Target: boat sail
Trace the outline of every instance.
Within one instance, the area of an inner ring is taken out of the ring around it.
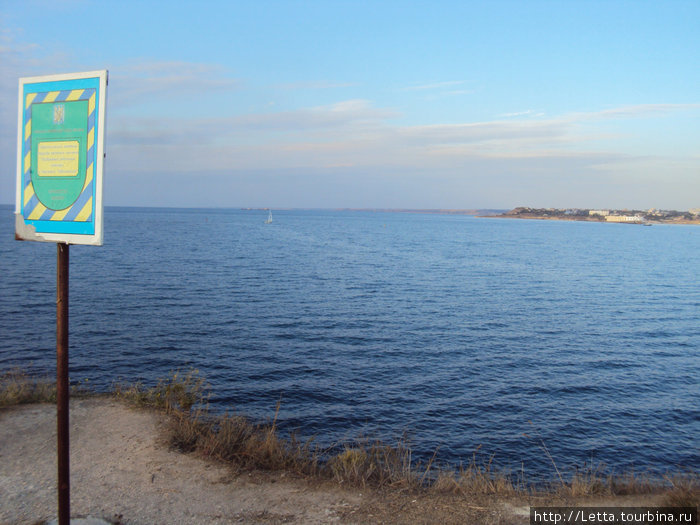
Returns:
[[[271,210],[269,210],[268,218],[265,220],[265,224],[269,224],[273,222]]]

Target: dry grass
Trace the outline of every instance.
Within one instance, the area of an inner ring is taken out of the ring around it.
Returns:
[[[18,369],[14,369],[0,375],[0,407],[31,403],[52,402],[56,402],[56,382],[47,377],[35,378],[30,377],[25,373]]]
[[[189,450],[245,469],[282,470],[308,475],[317,474],[320,456],[314,448],[311,441],[301,442],[293,437],[282,439],[276,430],[276,419],[271,423],[254,423],[242,416],[227,414],[216,418],[205,413],[201,412],[191,415],[176,412],[171,430],[173,438],[173,445],[181,448],[184,442]]]
[[[236,468],[294,472],[301,475],[330,478],[347,485],[382,487],[412,491],[425,490],[434,494],[450,494],[474,496],[526,496],[534,494],[562,497],[614,496],[621,495],[663,493],[663,504],[671,506],[694,506],[700,504],[700,478],[696,473],[670,474],[661,479],[632,472],[621,474],[610,473],[603,465],[583,467],[566,480],[543,441],[538,438],[545,455],[552,463],[557,475],[555,481],[544,486],[529,482],[523,473],[517,476],[493,466],[493,457],[477,462],[476,450],[468,464],[456,470],[452,467],[435,465],[436,452],[427,464],[414,460],[411,448],[405,438],[399,438],[394,446],[377,440],[360,439],[329,449],[319,449],[312,441],[299,441],[293,436],[282,438],[277,428],[278,405],[272,420],[268,422],[254,422],[243,416],[234,414],[214,415],[208,409],[208,385],[195,369],[184,373],[177,371],[150,388],[138,383],[127,385],[118,384],[113,387],[113,396],[137,407],[146,407],[165,411],[170,417],[167,439],[172,447],[184,452],[193,453],[226,463]],[[28,403],[55,402],[55,382],[48,378],[34,378],[16,369],[0,375],[0,407]],[[72,395],[82,395],[89,391],[85,383],[72,386]]]
[[[339,482],[357,486],[373,485],[382,487],[389,486],[413,489],[420,485],[422,478],[419,474],[420,465],[415,464],[412,459],[412,451],[403,438],[398,440],[397,445],[389,446],[377,440],[372,441],[359,439],[352,444],[346,444],[342,446],[342,452],[332,455],[326,464],[327,471]]]
[[[35,403],[56,403],[56,380],[47,376],[36,377],[16,368],[0,374],[0,407],[7,407],[17,405]],[[90,395],[92,391],[89,386],[89,381],[85,381],[71,385],[70,390],[70,396],[81,396]]]
[[[208,400],[208,386],[203,378],[195,368],[187,372],[175,371],[166,379],[161,379],[154,387],[146,387],[140,382],[124,385],[117,382],[113,387],[113,393],[117,398],[136,406],[163,409],[169,412],[175,411],[190,412],[195,406],[200,407],[205,406]]]
[[[671,487],[664,495],[662,502],[663,505],[673,507],[696,507],[700,506],[700,476],[696,473],[679,473],[664,477]]]
[[[495,468],[493,464],[494,456],[490,456],[487,461],[477,461],[477,453],[481,445],[475,451],[469,464],[460,466],[459,470],[451,470],[447,468],[438,469],[436,478],[431,480],[429,486],[432,491],[440,493],[451,493],[467,495],[495,495],[508,496],[527,492],[527,485],[514,482],[514,478],[509,471]]]
[[[559,491],[565,495],[576,497],[596,495],[611,495],[614,491],[612,484],[616,478],[611,475],[606,475],[604,471],[604,466],[592,467],[594,466],[586,467],[585,464],[582,470],[577,469],[573,475],[569,484],[559,487]]]
[[[212,458],[244,469],[285,470],[306,474],[318,474],[320,454],[312,447],[312,441],[300,442],[293,437],[282,439],[277,431],[276,422],[279,405],[272,423],[255,423],[243,416],[227,414],[215,416],[208,411],[208,387],[196,369],[185,373],[173,371],[168,379],[159,381],[155,387],[145,387],[140,383],[129,385],[114,385],[114,396],[135,406],[164,410],[170,417],[167,439],[172,447],[184,452],[189,452]]]
[[[618,474],[612,473],[607,476],[606,483],[609,488],[609,493],[615,495],[631,495],[650,494],[657,491],[662,482],[659,478],[646,473],[638,473],[633,470]]]
[[[485,494],[512,495],[516,493],[517,489],[512,480],[512,477],[508,471],[495,469],[491,466],[493,457],[491,457],[488,463],[479,466],[474,459],[467,467],[460,469],[458,477],[456,479],[462,492],[466,494]]]

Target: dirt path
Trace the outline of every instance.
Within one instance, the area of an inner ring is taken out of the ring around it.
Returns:
[[[360,496],[331,487],[312,488],[302,481],[287,481],[278,475],[265,481],[246,474],[233,478],[227,468],[169,450],[158,443],[158,426],[163,424],[163,416],[152,412],[132,410],[114,401],[99,399],[80,399],[71,402],[71,515],[76,516],[92,516],[125,523],[153,524],[158,523],[330,523],[337,522],[344,511],[358,503]],[[56,497],[55,407],[51,405],[33,405],[0,412],[0,523],[33,523],[56,516]]]

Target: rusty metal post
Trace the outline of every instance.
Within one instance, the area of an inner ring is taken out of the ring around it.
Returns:
[[[57,446],[58,480],[58,525],[70,525],[70,493],[69,460],[69,375],[68,371],[69,351],[69,245],[65,243],[57,243],[57,329],[56,333],[57,337],[56,345],[57,355]]]

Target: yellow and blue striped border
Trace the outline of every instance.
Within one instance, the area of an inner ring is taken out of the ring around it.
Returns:
[[[95,235],[94,223],[96,199],[95,191],[96,141],[96,132],[98,125],[99,78],[86,78],[24,85],[23,104],[22,188],[21,201],[22,208],[21,212],[26,224],[32,225],[39,232]],[[68,208],[57,211],[46,208],[39,200],[35,194],[30,175],[31,165],[31,110],[33,104],[76,101],[88,100],[88,109],[86,179],[80,194],[76,201]]]
[[[90,222],[93,214],[94,160],[95,136],[95,105],[96,89],[77,89],[38,93],[31,93],[26,96],[25,103],[24,164],[23,217],[30,220],[67,221]],[[47,209],[38,199],[34,191],[30,176],[31,164],[31,108],[32,104],[75,101],[88,100],[88,114],[86,180],[79,196],[73,205],[63,210],[57,211]]]

